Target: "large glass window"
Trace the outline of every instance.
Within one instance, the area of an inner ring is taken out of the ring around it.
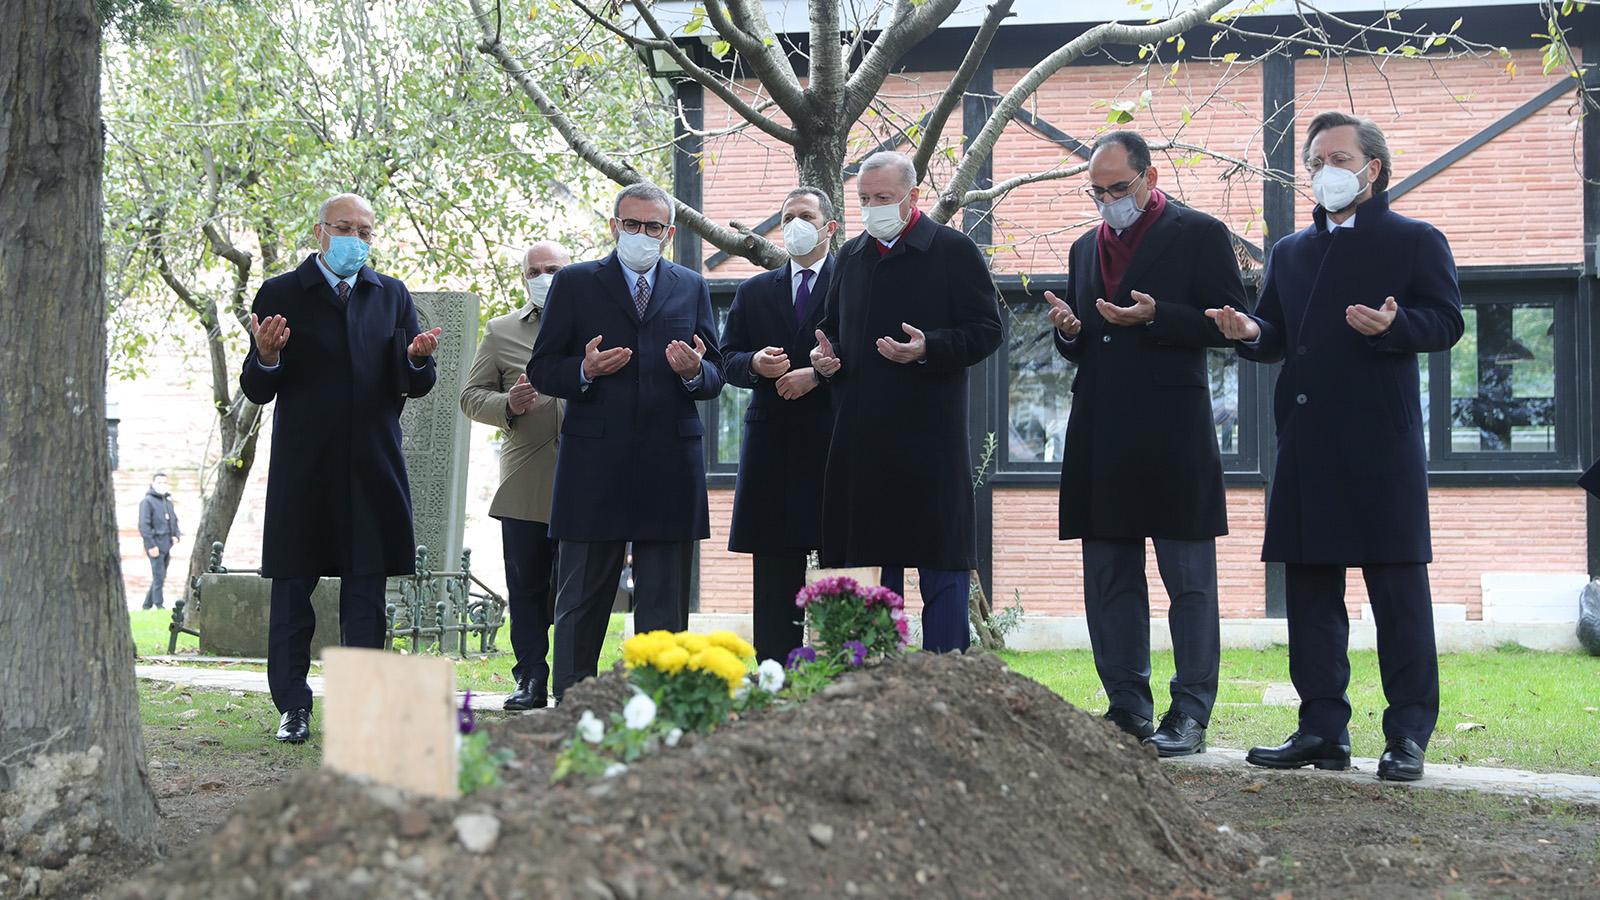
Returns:
[[[1460,342],[1450,351],[1450,408],[1451,450],[1456,453],[1519,452],[1550,453],[1556,452],[1555,387],[1555,311],[1553,305],[1518,305],[1495,303],[1464,309],[1465,332]]]
[[[1520,468],[1550,469],[1576,465],[1571,403],[1573,373],[1573,305],[1569,281],[1556,280],[1533,282],[1464,278],[1464,335],[1450,351],[1433,354],[1421,361],[1423,417],[1427,421],[1430,467],[1435,471],[1489,471]]]

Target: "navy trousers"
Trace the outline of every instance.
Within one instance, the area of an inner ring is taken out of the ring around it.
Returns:
[[[807,554],[804,550],[789,554],[755,554],[752,561],[753,581],[753,613],[752,617],[754,644],[759,660],[773,659],[784,663],[789,653],[804,643],[804,612],[795,605],[795,597],[805,586]]]
[[[1367,566],[1362,569],[1375,621],[1381,680],[1388,706],[1382,719],[1386,738],[1407,737],[1426,749],[1439,714],[1439,686],[1431,595],[1425,563]],[[1343,566],[1286,565],[1286,598],[1291,678],[1300,697],[1299,724],[1303,733],[1348,743],[1347,727],[1352,711],[1346,692],[1351,674],[1347,653],[1349,626],[1345,604],[1346,570]]]
[[[920,590],[923,603],[922,615],[923,649],[932,652],[966,651],[970,644],[969,605],[970,570],[942,570],[919,568]],[[880,578],[883,585],[904,597],[904,569],[885,567]]]
[[[312,695],[306,680],[310,664],[312,639],[316,628],[316,616],[310,598],[319,578],[272,578],[268,647],[268,680],[273,701],[280,712],[312,708]],[[385,580],[383,575],[342,577],[339,605],[340,645],[352,647],[382,648],[386,629]]]
[[[622,541],[592,542],[562,541],[559,550],[559,572],[555,614],[552,694],[559,700],[572,684],[595,675],[628,546]],[[682,631],[688,626],[690,571],[694,542],[633,542],[634,599],[634,624],[639,633],[655,630]]]
[[[1145,540],[1139,539],[1112,540],[1084,539],[1083,546],[1086,616],[1096,668],[1111,706],[1153,720],[1154,704],[1150,686],[1150,601],[1145,570]],[[1217,692],[1220,657],[1220,634],[1215,539],[1196,541],[1153,538],[1159,571],[1170,599],[1169,627],[1174,648],[1175,672],[1169,686],[1172,708],[1207,726]]]
[[[510,639],[515,659],[512,675],[519,685],[527,679],[543,692],[549,681],[549,632],[554,620],[554,608],[556,593],[555,568],[558,542],[548,536],[548,524],[507,518],[501,520],[510,623]]]

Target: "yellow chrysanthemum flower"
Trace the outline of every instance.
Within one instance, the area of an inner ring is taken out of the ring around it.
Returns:
[[[747,659],[755,657],[755,648],[732,631],[722,630],[713,632],[707,635],[707,639],[710,645],[726,649],[741,659]]]
[[[724,680],[728,686],[731,695],[746,678],[747,670],[744,662],[726,648],[709,646],[694,655],[689,659],[689,667],[694,670],[708,672]]]
[[[656,669],[666,674],[673,675],[682,670],[690,662],[690,655],[688,651],[674,644],[659,650],[651,659],[650,664]]]
[[[671,633],[661,630],[636,635],[623,643],[622,652],[626,667],[631,668],[649,664],[654,657],[667,647],[675,646]]]
[[[678,645],[692,654],[700,653],[710,645],[708,639],[702,635],[686,631],[677,633],[673,637]]]

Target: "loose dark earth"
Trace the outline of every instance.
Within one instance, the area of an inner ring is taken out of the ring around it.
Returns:
[[[618,709],[628,690],[614,674],[573,691],[561,710],[504,719],[493,726],[493,741],[518,755],[504,786],[454,803],[419,801],[262,757],[190,768],[154,738],[152,756],[177,765],[151,769],[164,812],[166,858],[122,881],[137,864],[83,866],[81,876],[50,879],[56,895],[135,898],[308,897],[664,898],[693,897],[1387,897],[1600,897],[1600,809],[1256,773],[1166,768],[1111,729],[989,657],[912,656],[849,677],[805,704],[751,715],[706,738],[688,738],[613,779],[548,783],[553,755],[583,709]],[[473,854],[457,836],[462,814],[491,816],[499,829],[492,850]]]

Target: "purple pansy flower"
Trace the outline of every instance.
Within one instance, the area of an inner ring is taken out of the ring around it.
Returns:
[[[814,662],[817,656],[816,651],[810,647],[803,646],[794,649],[789,653],[785,664],[788,669],[795,669],[802,663]]]
[[[853,667],[858,667],[862,665],[866,658],[868,653],[867,647],[859,640],[844,641],[843,648],[850,653],[849,665]]]
[[[475,730],[476,724],[475,713],[471,706],[471,692],[469,688],[465,694],[461,708],[458,714],[458,730],[461,735],[469,735]]]

